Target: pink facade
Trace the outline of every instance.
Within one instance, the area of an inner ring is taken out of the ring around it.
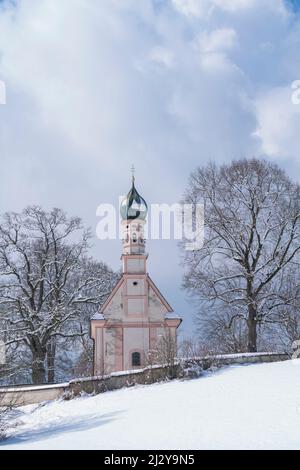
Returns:
[[[99,312],[94,315],[91,320],[91,336],[94,341],[94,374],[99,375],[142,367],[148,364],[150,354],[158,350],[163,341],[171,341],[176,344],[176,331],[181,322],[180,316],[175,315],[171,307],[150,278],[147,272],[147,256],[145,252],[144,227],[145,220],[138,213],[138,217],[123,220],[123,229],[124,233],[122,262],[123,268],[122,277],[106,301],[101,307]]]

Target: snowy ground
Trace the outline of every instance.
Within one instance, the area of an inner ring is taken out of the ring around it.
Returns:
[[[195,380],[174,382],[149,386],[144,386],[107,393],[94,397],[80,398],[69,402],[61,401],[41,405],[22,408],[19,415],[20,426],[11,431],[13,437],[1,444],[0,449],[179,449],[300,449],[300,360],[281,363],[231,367]]]

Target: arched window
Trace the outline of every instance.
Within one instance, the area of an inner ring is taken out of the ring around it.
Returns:
[[[140,352],[133,352],[132,355],[132,366],[141,366],[141,356]]]

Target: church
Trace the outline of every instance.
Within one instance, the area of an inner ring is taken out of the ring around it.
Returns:
[[[133,175],[131,190],[121,204],[122,232],[123,230],[122,276],[105,302],[91,319],[91,336],[94,342],[94,375],[97,376],[113,372],[136,369],[147,366],[150,355],[158,349],[162,338],[170,338],[176,346],[177,330],[182,321],[161,293],[147,272],[147,258],[144,231],[148,210],[146,202],[139,194],[135,186],[135,180]]]

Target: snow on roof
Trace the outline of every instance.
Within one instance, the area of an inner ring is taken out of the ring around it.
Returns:
[[[94,314],[91,318],[91,320],[105,320],[105,318],[103,314],[98,312]]]
[[[169,312],[171,313],[167,313],[165,316],[166,319],[181,319],[181,317],[177,314],[174,312]]]

